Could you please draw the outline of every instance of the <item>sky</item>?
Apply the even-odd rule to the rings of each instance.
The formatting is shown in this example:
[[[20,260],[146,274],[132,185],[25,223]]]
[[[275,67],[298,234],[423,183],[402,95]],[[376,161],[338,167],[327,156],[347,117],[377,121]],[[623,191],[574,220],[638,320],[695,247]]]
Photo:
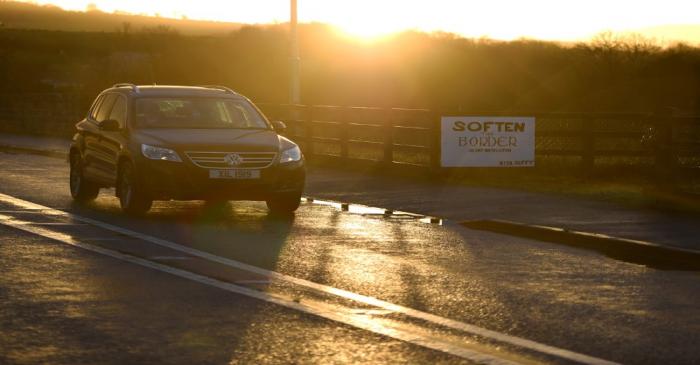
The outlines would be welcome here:
[[[483,0],[479,1],[465,0],[298,0],[299,21],[304,22],[322,22],[336,26],[348,34],[368,39],[408,29],[452,32],[468,37],[487,37],[507,40],[521,38],[567,41],[585,40],[604,31],[639,33],[665,42],[679,40],[700,44],[700,0]],[[108,12],[118,11],[178,18],[184,16],[189,18],[250,23],[283,23],[289,20],[290,0],[41,0],[31,2],[56,5],[69,10],[85,10],[89,3],[94,3],[100,10]]]

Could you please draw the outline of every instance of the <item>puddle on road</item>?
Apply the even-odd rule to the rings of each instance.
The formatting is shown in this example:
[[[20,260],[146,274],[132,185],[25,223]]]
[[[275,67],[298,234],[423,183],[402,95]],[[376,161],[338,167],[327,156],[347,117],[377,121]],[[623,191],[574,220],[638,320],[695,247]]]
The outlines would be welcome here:
[[[325,200],[321,200],[308,197],[304,197],[301,201],[311,204],[327,206],[333,207],[339,210],[352,214],[356,214],[369,217],[376,217],[395,220],[414,220],[423,223],[443,225],[443,220],[439,218],[435,217],[400,211],[368,206],[360,204],[354,204]]]

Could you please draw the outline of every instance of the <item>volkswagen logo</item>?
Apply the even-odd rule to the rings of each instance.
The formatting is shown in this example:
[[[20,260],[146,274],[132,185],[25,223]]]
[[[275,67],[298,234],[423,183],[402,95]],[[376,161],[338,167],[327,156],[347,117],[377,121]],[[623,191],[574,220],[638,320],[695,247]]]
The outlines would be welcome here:
[[[232,154],[227,154],[224,158],[224,162],[230,166],[237,166],[243,163],[243,159],[239,154],[235,153],[230,153]]]

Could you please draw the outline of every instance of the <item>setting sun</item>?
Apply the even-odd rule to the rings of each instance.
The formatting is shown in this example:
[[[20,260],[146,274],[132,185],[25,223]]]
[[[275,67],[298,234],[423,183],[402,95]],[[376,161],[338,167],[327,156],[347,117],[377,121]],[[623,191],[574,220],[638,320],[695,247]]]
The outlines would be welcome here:
[[[485,37],[507,40],[521,38],[570,41],[584,40],[604,31],[637,33],[663,41],[682,40],[692,42],[700,42],[700,15],[696,2],[688,0],[669,0],[660,5],[657,1],[637,0],[604,1],[600,0],[559,2],[542,0],[524,2],[515,0],[496,0],[478,3],[461,1],[439,0],[372,1],[366,0],[342,1],[298,0],[299,21],[326,23],[337,27],[347,34],[363,40],[368,40],[409,29],[431,32],[438,31],[452,32],[467,37]],[[122,11],[132,13],[177,18],[182,17],[253,24],[262,23],[283,23],[289,20],[289,0],[270,0],[253,2],[204,0],[195,2],[179,0],[168,1],[104,0],[39,0],[34,3],[53,4],[70,10],[85,10],[89,3],[106,12]]]
[[[352,38],[365,42],[372,42],[395,33],[402,29],[402,28],[387,22],[367,22],[357,23],[349,22],[346,24],[338,23],[334,25],[339,29],[341,33]]]

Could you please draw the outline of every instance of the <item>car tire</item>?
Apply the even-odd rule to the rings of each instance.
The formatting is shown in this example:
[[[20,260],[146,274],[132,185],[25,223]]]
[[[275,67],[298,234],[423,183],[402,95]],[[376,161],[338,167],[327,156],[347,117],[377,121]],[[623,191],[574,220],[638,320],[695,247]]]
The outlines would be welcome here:
[[[300,204],[301,200],[301,192],[295,192],[291,193],[286,193],[277,195],[266,200],[267,207],[272,213],[283,214],[290,214],[297,210]]]
[[[140,185],[136,176],[132,163],[127,162],[120,165],[118,181],[117,182],[117,191],[122,211],[130,215],[140,215],[146,213],[152,206],[152,200]]]
[[[69,183],[71,196],[76,202],[85,203],[93,200],[99,195],[99,186],[85,178],[84,173],[84,164],[82,158],[78,153],[74,153],[70,159],[70,172]]]

